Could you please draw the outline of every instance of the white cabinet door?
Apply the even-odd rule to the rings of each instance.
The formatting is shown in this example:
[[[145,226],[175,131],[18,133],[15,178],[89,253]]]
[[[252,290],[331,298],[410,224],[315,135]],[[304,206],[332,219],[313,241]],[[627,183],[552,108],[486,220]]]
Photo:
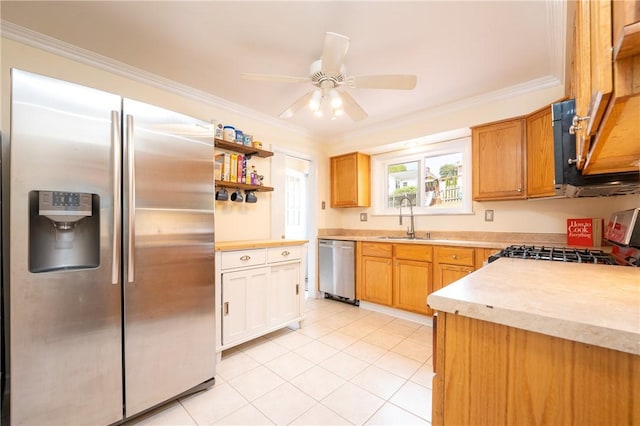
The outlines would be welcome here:
[[[300,296],[299,294],[302,289],[300,285],[300,262],[271,266],[269,301],[269,324],[280,324],[299,317],[300,313]]]
[[[222,273],[222,344],[227,345],[251,335],[255,335],[260,330],[266,328],[269,324],[269,319],[266,303],[268,293],[270,270],[269,266],[255,269]]]

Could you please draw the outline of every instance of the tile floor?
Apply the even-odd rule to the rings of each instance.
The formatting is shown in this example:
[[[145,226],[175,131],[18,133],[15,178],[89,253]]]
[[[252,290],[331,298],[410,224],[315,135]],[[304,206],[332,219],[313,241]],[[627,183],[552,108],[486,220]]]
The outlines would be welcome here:
[[[287,328],[225,351],[217,367],[216,384],[210,389],[168,404],[128,424],[134,425],[347,425],[406,425],[431,424],[432,327],[327,299],[308,299],[306,303],[305,322],[302,328],[295,330]]]

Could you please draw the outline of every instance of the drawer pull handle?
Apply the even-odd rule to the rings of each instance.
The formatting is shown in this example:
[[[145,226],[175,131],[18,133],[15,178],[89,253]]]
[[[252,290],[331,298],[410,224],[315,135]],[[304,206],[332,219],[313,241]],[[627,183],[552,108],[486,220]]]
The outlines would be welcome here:
[[[248,255],[244,255],[240,257],[240,260],[243,261],[247,261],[251,259],[252,258]]]
[[[453,255],[452,256],[453,259],[457,259],[457,255],[455,254]]]
[[[287,256],[291,253],[290,252],[285,250],[285,251],[282,252],[281,255],[286,257]]]

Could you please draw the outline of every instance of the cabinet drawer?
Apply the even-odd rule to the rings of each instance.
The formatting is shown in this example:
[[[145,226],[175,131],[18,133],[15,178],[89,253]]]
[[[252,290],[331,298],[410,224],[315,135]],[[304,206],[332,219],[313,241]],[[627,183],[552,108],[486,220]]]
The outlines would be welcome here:
[[[392,244],[387,243],[362,242],[362,255],[367,256],[385,257],[392,258]]]
[[[221,253],[221,261],[220,269],[227,269],[252,266],[265,264],[266,260],[266,249],[252,249],[248,250],[226,251]]]
[[[394,244],[395,256],[397,258],[410,260],[425,261],[432,262],[432,246],[427,245],[405,244]]]
[[[454,247],[444,247],[437,247],[434,249],[435,261],[439,263],[470,266],[474,266],[474,248]]]
[[[283,246],[281,247],[272,247],[267,249],[267,259],[268,263],[281,262],[286,261],[297,260],[301,259],[302,255],[302,246]]]

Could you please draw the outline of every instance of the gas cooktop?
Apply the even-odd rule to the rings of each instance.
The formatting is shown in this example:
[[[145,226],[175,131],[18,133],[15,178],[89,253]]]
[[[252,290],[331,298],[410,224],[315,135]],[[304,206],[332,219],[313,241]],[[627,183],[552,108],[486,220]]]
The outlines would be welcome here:
[[[502,257],[543,260],[579,263],[605,264],[612,265],[618,264],[613,256],[601,250],[558,247],[532,246],[519,245],[512,245],[489,257],[488,262],[492,262]]]

